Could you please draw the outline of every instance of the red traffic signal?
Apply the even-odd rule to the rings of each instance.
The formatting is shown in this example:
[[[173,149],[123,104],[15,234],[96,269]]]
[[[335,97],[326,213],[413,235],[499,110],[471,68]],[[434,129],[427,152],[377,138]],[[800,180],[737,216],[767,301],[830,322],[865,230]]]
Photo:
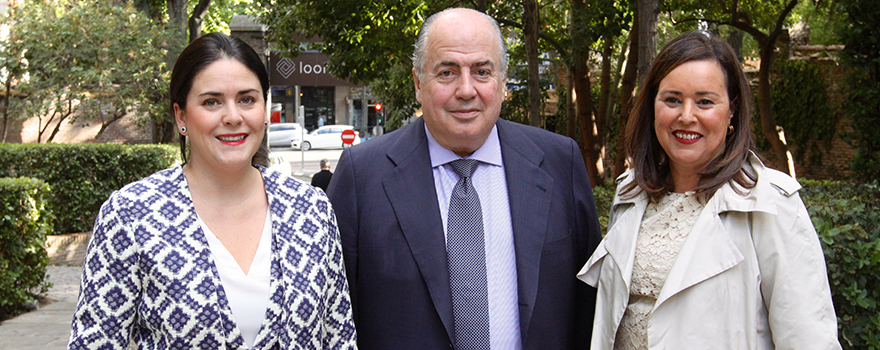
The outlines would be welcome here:
[[[383,107],[381,103],[376,103],[375,105],[375,109],[376,111],[380,111],[382,108]]]

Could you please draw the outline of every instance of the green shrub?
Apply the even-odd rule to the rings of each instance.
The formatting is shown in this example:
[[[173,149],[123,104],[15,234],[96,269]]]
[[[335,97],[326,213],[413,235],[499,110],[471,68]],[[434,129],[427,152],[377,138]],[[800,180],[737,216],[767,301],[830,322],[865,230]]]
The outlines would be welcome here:
[[[611,207],[612,206],[616,188],[616,183],[609,181],[604,181],[603,183],[599,184],[593,188],[593,194],[598,215],[601,231],[604,236],[607,232]]]
[[[171,166],[179,162],[179,152],[174,146],[166,145],[77,144],[0,144],[0,177],[30,177],[44,180],[53,187],[48,205],[53,208],[56,216],[54,231],[59,234],[82,232],[90,230],[101,204],[107,199],[112,192],[129,183]]]
[[[27,178],[0,178],[0,320],[15,313],[26,303],[34,300],[36,294],[45,292],[49,286],[44,280],[48,258],[45,248],[45,237],[52,232],[52,212],[46,207],[51,188],[42,180]]]
[[[841,182],[801,180],[804,187],[800,192],[823,245],[835,309],[838,318],[839,338],[844,349],[880,349],[880,308],[877,303],[880,298],[880,213],[876,212],[880,204],[880,187],[876,181],[869,184],[856,184]]]

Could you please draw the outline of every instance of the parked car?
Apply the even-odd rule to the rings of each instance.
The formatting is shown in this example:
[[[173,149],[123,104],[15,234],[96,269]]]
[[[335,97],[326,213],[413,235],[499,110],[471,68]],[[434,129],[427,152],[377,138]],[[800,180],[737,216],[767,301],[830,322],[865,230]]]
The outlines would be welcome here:
[[[302,141],[297,136],[292,140],[290,144],[292,148],[298,148],[302,147],[303,150],[322,148],[344,148],[345,146],[342,141],[341,135],[344,130],[353,130],[355,127],[348,125],[328,125],[316,129],[306,135]],[[355,130],[355,138],[352,145],[359,144],[360,140],[359,133]]]
[[[302,127],[296,123],[274,123],[269,125],[268,134],[269,147],[288,147],[291,145],[291,141],[295,138],[300,139],[303,132]]]

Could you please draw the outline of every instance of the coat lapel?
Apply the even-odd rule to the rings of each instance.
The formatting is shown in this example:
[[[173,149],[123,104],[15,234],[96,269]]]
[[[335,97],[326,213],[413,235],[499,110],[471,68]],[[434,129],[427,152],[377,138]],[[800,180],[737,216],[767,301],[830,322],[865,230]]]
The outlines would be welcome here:
[[[687,288],[719,274],[739,264],[744,258],[721,221],[719,213],[704,209],[697,220],[678,254],[658,297],[655,308],[659,307],[666,300]]]
[[[742,212],[753,212],[758,211],[776,214],[776,203],[768,194],[773,189],[767,188],[757,188],[745,191],[745,196],[739,193],[729,184],[725,184],[713,196],[706,205],[681,249],[658,298],[655,308],[671,297],[687,288],[719,274],[741,263],[744,257],[726,229],[721,218],[722,213],[733,211]],[[748,164],[756,173],[758,178],[772,175],[752,152]],[[757,186],[771,186],[769,181],[758,182]],[[794,187],[788,188],[788,191],[797,191],[797,183],[793,182]],[[787,189],[779,188],[782,192]]]
[[[628,292],[631,282],[634,256],[638,233],[642,218],[648,203],[648,197],[643,191],[631,198],[621,198],[620,193],[625,186],[633,180],[631,169],[616,180],[618,184],[611,211],[612,215],[609,225],[609,230],[597,249],[579,274],[580,279],[595,287],[598,283],[600,265],[596,265],[608,255],[617,267],[617,271],[621,274],[619,278],[624,281]]]
[[[546,234],[553,186],[555,186],[553,178],[541,168],[544,158],[544,152],[525,135],[509,125],[511,123],[500,119],[497,124],[507,185],[515,249],[521,333],[527,335],[537,295],[541,257]]]
[[[291,244],[279,232],[288,232],[295,231],[291,228],[281,229],[285,226],[289,226],[293,221],[290,216],[296,211],[285,211],[289,204],[284,204],[285,199],[278,193],[280,189],[277,182],[281,180],[278,173],[267,172],[265,168],[259,168],[263,174],[271,219],[272,231],[272,256],[270,268],[271,277],[268,302],[265,317],[254,343],[254,348],[261,349],[272,348],[281,338],[281,334],[274,334],[277,330],[285,331],[283,325],[286,320],[285,311],[286,307],[282,304],[285,299],[283,282],[293,280],[293,276],[283,276],[284,272],[293,273],[281,267],[282,262],[281,247]]]
[[[187,225],[186,245],[190,246],[194,254],[194,265],[201,269],[210,269],[210,281],[201,281],[202,285],[209,288],[205,295],[213,295],[217,301],[213,306],[215,314],[204,318],[216,317],[219,322],[210,324],[220,333],[218,338],[223,340],[234,348],[244,347],[244,342],[238,329],[235,324],[231,309],[228,304],[228,300],[222,285],[213,255],[207,241],[204,231],[195,218],[197,214],[195,209],[190,190],[181,166],[179,166],[175,175],[178,178],[174,181],[178,186],[176,195],[173,196],[192,211],[192,218],[188,220]]]
[[[424,121],[420,118],[413,126],[396,131],[405,133],[386,154],[396,166],[383,182],[383,187],[406,239],[414,259],[425,282],[433,302],[450,339],[454,339],[454,323],[447,265],[446,248],[441,216],[435,190],[433,174],[424,127]]]

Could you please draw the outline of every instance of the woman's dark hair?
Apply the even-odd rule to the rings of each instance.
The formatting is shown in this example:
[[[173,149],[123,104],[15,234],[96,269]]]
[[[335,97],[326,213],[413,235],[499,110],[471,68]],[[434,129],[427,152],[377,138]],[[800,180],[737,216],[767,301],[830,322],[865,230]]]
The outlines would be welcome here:
[[[178,103],[179,108],[185,109],[187,105],[186,99],[192,87],[194,78],[211,64],[222,59],[232,59],[242,64],[249,70],[256,75],[261,85],[264,102],[268,99],[269,83],[268,74],[261,58],[249,45],[238,39],[219,33],[211,33],[197,39],[191,43],[181,52],[173,67],[169,92],[172,118],[174,115],[173,104]],[[261,145],[252,159],[252,163],[268,167],[268,158],[267,137],[264,130],[263,138]],[[186,139],[185,135],[180,135],[180,143],[181,153],[185,163],[187,160]]]
[[[739,61],[733,50],[725,41],[706,32],[692,31],[683,34],[670,41],[661,51],[653,62],[641,87],[634,107],[627,122],[624,143],[635,178],[622,192],[631,196],[637,195],[636,187],[642,190],[655,200],[674,190],[670,175],[670,167],[667,155],[659,142],[654,130],[654,104],[661,80],[677,67],[685,63],[695,61],[713,61],[718,63],[725,75],[732,114],[731,124],[734,128],[733,133],[726,136],[722,152],[699,172],[700,180],[694,191],[703,199],[707,198],[726,183],[734,182],[744,189],[754,188],[756,177],[746,166],[750,152],[754,147],[751,135],[751,93]]]

